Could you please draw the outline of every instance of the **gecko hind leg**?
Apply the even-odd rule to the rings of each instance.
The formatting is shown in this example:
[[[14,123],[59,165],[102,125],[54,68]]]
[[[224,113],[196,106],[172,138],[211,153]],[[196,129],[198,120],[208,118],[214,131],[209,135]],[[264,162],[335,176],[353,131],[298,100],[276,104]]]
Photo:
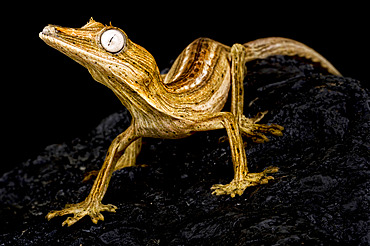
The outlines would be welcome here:
[[[243,81],[247,71],[245,64],[250,58],[250,56],[246,47],[240,44],[234,44],[231,49],[231,60],[232,64],[231,69],[232,78],[231,79],[232,84],[231,93],[231,113],[235,116],[239,126],[240,126],[240,131],[243,136],[249,137],[255,142],[262,143],[268,141],[268,138],[263,133],[269,133],[274,135],[281,136],[282,134],[283,127],[276,124],[267,125],[265,124],[255,124],[260,121],[268,111],[260,112],[256,116],[252,118],[248,118],[243,114],[244,104],[244,88]]]

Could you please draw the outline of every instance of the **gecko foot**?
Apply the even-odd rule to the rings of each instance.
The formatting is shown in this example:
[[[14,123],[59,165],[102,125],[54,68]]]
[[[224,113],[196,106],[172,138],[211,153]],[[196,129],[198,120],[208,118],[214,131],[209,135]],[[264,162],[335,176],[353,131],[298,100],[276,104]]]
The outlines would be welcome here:
[[[62,216],[68,214],[74,214],[74,217],[68,217],[62,224],[62,226],[67,225],[68,227],[72,225],[85,216],[89,215],[93,223],[98,224],[96,223],[100,220],[104,221],[104,216],[100,213],[103,211],[116,212],[117,207],[113,205],[109,204],[104,206],[101,202],[95,201],[90,200],[92,199],[87,198],[86,200],[80,203],[74,204],[67,204],[64,209],[60,210],[54,210],[49,212],[45,217],[49,220],[57,216]]]
[[[251,125],[246,124],[242,124],[240,128],[241,130],[242,135],[251,138],[253,142],[259,143],[268,142],[269,140],[264,134],[264,133],[268,133],[277,136],[281,136],[283,135],[282,131],[285,129],[282,126],[275,124],[268,125],[264,124],[249,124]]]
[[[270,140],[263,134],[271,134],[277,136],[282,136],[283,134],[282,132],[285,128],[277,124],[255,124],[258,122],[266,115],[268,111],[258,113],[255,117],[251,118],[247,118],[243,114],[239,121],[240,129],[243,136],[249,137],[251,138],[253,142],[260,143],[267,142]]]
[[[278,167],[267,167],[263,172],[257,173],[248,173],[242,180],[238,180],[234,179],[228,184],[222,185],[224,184],[216,184],[211,187],[212,191],[213,190],[212,194],[219,195],[231,195],[229,196],[234,197],[237,195],[241,196],[246,188],[251,186],[255,186],[261,184],[267,184],[269,180],[275,179],[271,176],[267,176],[267,174],[272,173],[274,173],[278,171]]]

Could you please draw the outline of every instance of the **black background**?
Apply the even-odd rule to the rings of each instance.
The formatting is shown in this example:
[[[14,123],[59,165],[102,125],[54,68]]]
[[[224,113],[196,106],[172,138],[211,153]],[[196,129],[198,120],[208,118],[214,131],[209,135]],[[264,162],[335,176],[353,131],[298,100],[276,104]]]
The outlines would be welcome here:
[[[83,136],[92,130],[103,118],[122,108],[121,104],[111,91],[93,80],[86,69],[47,45],[37,36],[46,24],[56,24],[69,27],[80,27],[87,23],[90,17],[105,24],[111,24],[124,30],[132,41],[145,47],[156,59],[160,70],[169,66],[170,62],[193,40],[202,36],[211,38],[228,45],[235,43],[244,43],[261,37],[280,36],[295,39],[309,45],[327,58],[343,75],[355,78],[367,83],[369,66],[367,58],[369,54],[368,18],[365,14],[366,5],[358,6],[345,2],[341,5],[330,5],[324,2],[320,3],[297,1],[293,4],[270,3],[266,2],[251,5],[248,0],[241,3],[229,1],[219,2],[156,2],[149,5],[143,2],[133,3],[122,1],[118,4],[111,1],[87,2],[80,4],[65,1],[42,5],[13,3],[3,11],[1,35],[2,57],[1,102],[2,108],[2,146],[0,173],[7,171],[22,161],[35,157],[47,145],[71,140],[76,137]]]

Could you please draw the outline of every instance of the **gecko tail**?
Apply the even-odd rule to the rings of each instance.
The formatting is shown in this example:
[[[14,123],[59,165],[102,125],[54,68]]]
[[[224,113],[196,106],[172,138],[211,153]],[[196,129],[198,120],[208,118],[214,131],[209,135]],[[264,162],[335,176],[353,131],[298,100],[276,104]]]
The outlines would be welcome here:
[[[263,38],[252,41],[244,44],[247,49],[249,60],[248,58],[247,62],[257,59],[263,59],[273,55],[278,55],[297,56],[305,58],[314,62],[318,63],[330,73],[335,75],[342,76],[340,72],[326,59],[320,54],[313,49],[304,44],[294,40],[286,38],[278,37],[270,37],[268,38]]]

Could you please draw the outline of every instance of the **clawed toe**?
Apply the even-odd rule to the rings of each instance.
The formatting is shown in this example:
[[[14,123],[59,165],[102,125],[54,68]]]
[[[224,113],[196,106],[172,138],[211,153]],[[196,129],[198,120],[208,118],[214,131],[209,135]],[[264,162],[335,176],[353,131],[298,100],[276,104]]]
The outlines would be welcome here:
[[[101,211],[116,212],[117,207],[114,205],[110,204],[104,205],[102,203]]]
[[[273,135],[277,136],[281,136],[283,135],[282,131],[284,130],[284,127],[277,124],[272,124],[267,126],[269,132]]]
[[[72,217],[68,217],[62,224],[62,226],[67,225],[68,227],[72,225],[82,218],[83,216],[82,217],[76,216]]]

